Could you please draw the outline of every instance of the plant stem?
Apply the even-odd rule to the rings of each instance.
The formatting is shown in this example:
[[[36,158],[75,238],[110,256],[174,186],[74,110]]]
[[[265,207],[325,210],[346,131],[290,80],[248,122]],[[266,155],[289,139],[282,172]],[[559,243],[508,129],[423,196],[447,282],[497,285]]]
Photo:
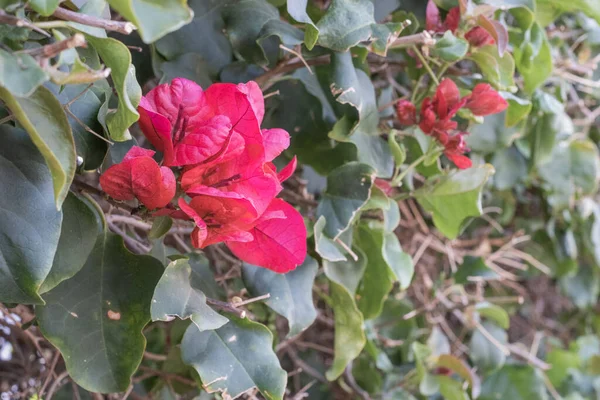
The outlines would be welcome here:
[[[53,14],[53,16],[63,20],[80,23],[84,25],[101,28],[111,31],[114,31],[125,34],[130,34],[137,28],[132,23],[128,22],[115,21],[103,19],[69,10],[64,8],[59,7]]]
[[[417,47],[418,46],[413,46],[412,48],[423,65],[431,77],[434,82],[438,85],[439,85],[439,81],[438,81],[437,77],[429,65],[429,64],[423,55]]]
[[[61,41],[50,44],[37,48],[20,51],[23,53],[27,53],[33,57],[39,57],[50,58],[54,57],[64,51],[70,49],[77,47],[81,47],[86,45],[85,37],[81,33],[77,33],[71,37]]]
[[[398,186],[404,177],[412,170],[427,158],[427,154],[423,154],[409,165],[406,170],[405,170],[396,177],[394,178],[392,182],[392,186]]]

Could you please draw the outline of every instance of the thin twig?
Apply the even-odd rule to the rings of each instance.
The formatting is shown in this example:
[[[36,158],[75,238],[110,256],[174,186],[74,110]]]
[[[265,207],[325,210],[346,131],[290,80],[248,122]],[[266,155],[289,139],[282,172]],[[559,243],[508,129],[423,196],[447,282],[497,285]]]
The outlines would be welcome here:
[[[69,372],[65,371],[58,375],[58,376],[50,387],[47,396],[43,399],[47,400],[51,400],[56,390],[61,386],[61,382],[66,378],[68,377],[68,373]]]
[[[262,87],[266,86],[268,82],[276,76],[302,68],[306,67],[305,63],[310,66],[325,65],[330,63],[329,55],[322,56],[309,60],[296,60],[289,62],[280,63],[274,68],[255,78],[255,81]]]
[[[66,39],[50,44],[42,46],[38,48],[23,50],[16,53],[25,53],[30,55],[33,57],[39,57],[50,58],[54,57],[64,51],[67,50],[78,47],[85,47],[86,45],[85,37],[81,33],[77,33],[72,36]]]
[[[230,303],[210,298],[205,299],[208,304],[214,307],[222,310],[236,315],[241,318],[246,318],[248,313],[244,310],[239,309],[234,305]]]
[[[60,19],[79,23],[84,25],[101,28],[111,31],[118,32],[124,34],[131,34],[136,28],[134,24],[127,22],[116,21],[103,19],[85,14],[79,13],[60,7],[54,11],[53,16]]]
[[[436,41],[427,31],[423,31],[423,32],[411,35],[400,37],[393,42],[389,47],[389,49],[405,48],[418,45],[431,46],[435,45]]]

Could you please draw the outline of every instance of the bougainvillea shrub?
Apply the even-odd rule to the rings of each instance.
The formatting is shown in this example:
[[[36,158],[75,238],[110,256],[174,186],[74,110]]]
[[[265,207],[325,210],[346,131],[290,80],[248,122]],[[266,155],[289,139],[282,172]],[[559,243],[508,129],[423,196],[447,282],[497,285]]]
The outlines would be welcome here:
[[[0,0],[0,395],[3,399],[301,399],[588,400],[600,398],[600,207],[598,202],[600,121],[600,3],[594,0],[411,0]]]

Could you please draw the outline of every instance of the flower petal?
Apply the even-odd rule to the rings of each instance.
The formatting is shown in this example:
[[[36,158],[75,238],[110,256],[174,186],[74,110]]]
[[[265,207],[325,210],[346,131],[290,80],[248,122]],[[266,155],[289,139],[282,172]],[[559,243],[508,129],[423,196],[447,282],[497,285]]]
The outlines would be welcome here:
[[[265,154],[265,161],[269,162],[273,160],[283,152],[290,144],[290,136],[288,132],[282,129],[276,128],[271,129],[263,129],[262,131]]]
[[[253,81],[250,81],[245,84],[241,83],[237,85],[239,91],[247,95],[249,101],[260,126],[262,122],[265,112],[264,98],[262,91],[257,83]]]
[[[228,145],[228,141],[231,131],[231,124],[229,120],[226,116],[219,115],[214,117],[201,127],[185,136],[180,142],[175,144],[173,166],[179,166],[196,164],[204,162],[211,158],[223,153]]]
[[[251,232],[255,240],[244,243],[233,241],[226,241],[227,245],[234,254],[243,261],[269,269],[279,273],[285,273],[294,269],[304,261],[307,252],[306,241],[306,230],[302,216],[290,205],[281,199],[274,199],[267,210],[274,211],[283,211],[286,218],[274,218],[266,220],[260,220]]]
[[[438,31],[441,26],[441,18],[438,7],[433,0],[429,0],[426,7],[426,30],[431,31]]]
[[[121,163],[111,166],[100,178],[101,186],[106,193],[117,200],[131,200],[135,197],[149,209],[164,207],[171,201],[175,194],[176,188],[175,176],[168,167],[160,167],[152,157],[154,151],[134,146],[128,152]]]
[[[175,177],[171,169],[167,167],[159,167],[155,160],[149,157],[139,157],[131,161],[131,185],[134,193],[138,200],[149,209],[154,209],[166,206],[174,197],[176,190],[176,182]]]
[[[294,158],[284,167],[281,170],[277,175],[279,182],[283,182],[287,180],[288,178],[292,176],[296,169],[297,165],[297,158],[295,155]]]
[[[507,101],[488,84],[482,83],[476,85],[468,99],[465,107],[471,110],[474,115],[479,116],[484,116],[498,113],[504,111],[508,106]]]

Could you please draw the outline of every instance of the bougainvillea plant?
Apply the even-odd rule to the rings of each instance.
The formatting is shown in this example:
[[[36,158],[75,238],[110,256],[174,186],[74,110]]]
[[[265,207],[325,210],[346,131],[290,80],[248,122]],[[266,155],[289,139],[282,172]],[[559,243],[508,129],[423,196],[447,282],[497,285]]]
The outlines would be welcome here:
[[[600,397],[600,205],[598,195],[600,176],[600,5],[593,1],[501,0],[0,0],[0,399],[201,399],[548,400],[590,400]]]

